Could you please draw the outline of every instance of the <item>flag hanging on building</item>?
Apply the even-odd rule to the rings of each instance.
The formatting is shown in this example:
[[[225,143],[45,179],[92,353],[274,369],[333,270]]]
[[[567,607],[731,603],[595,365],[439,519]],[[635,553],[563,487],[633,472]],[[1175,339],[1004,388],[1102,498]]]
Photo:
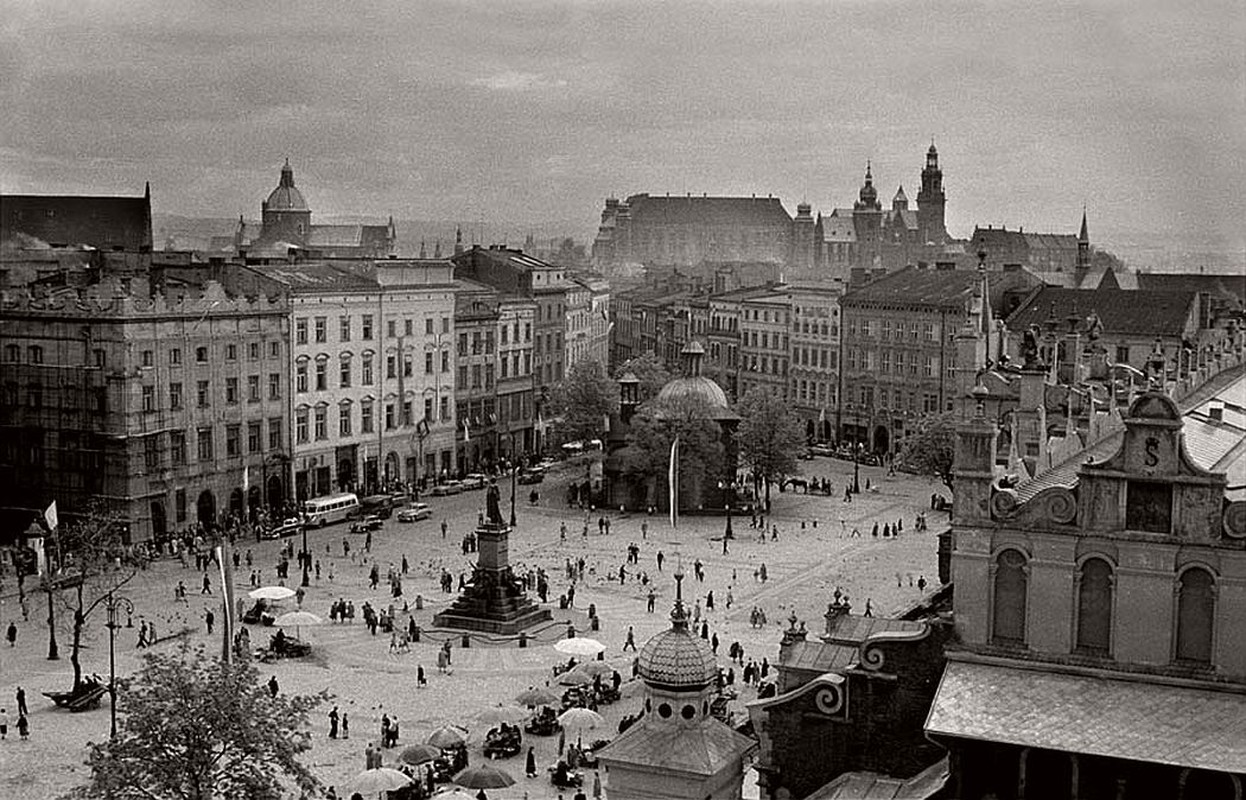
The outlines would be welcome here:
[[[463,419],[464,435],[464,441],[465,443],[469,442],[470,438],[470,430],[469,421],[466,417]]]
[[[244,495],[244,503],[245,501],[245,496],[249,489],[249,465],[245,465],[244,468],[242,487]]]
[[[54,499],[44,513],[44,517],[49,529],[54,530],[58,527],[58,521],[57,504]]]
[[[670,520],[672,528],[677,526],[678,479],[679,439],[676,435],[671,447],[668,471]]]

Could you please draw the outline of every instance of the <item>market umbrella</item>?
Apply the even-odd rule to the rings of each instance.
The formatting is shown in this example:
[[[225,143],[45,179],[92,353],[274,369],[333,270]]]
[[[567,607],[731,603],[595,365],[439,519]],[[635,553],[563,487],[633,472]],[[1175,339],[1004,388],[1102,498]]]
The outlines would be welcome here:
[[[433,795],[433,800],[477,800],[476,795],[470,793],[460,788],[454,788],[450,789],[444,789]]]
[[[526,708],[516,705],[506,705],[498,704],[482,712],[478,717],[481,722],[493,725],[504,723],[509,724],[516,724],[529,718],[531,714]]]
[[[275,625],[281,627],[296,627],[296,638],[299,637],[299,629],[303,626],[313,626],[323,624],[325,620],[317,615],[306,611],[294,611],[282,615],[274,620]]]
[[[572,637],[560,640],[554,645],[554,649],[561,653],[573,656],[590,657],[602,652],[606,649],[605,645],[594,639],[586,637]]]
[[[467,788],[480,789],[505,788],[515,784],[515,780],[506,772],[490,764],[479,765],[466,767],[453,778],[453,783]]]
[[[430,762],[442,756],[440,749],[431,745],[425,744],[415,744],[405,748],[399,755],[399,760],[407,765],[418,766]]]
[[[351,783],[354,790],[364,794],[377,794],[399,789],[411,783],[412,779],[400,771],[389,768],[381,767],[366,770],[358,774]]]
[[[462,745],[466,743],[466,731],[448,725],[437,729],[431,734],[427,740],[428,744],[438,748],[445,749]]]
[[[580,670],[578,667],[563,673],[559,677],[559,684],[569,686],[580,686],[590,684],[594,681],[587,672]]]
[[[611,676],[616,669],[606,661],[591,660],[577,666],[574,671],[582,671],[591,678],[596,676],[607,677]]]
[[[586,708],[578,707],[573,707],[562,713],[558,718],[559,723],[566,729],[577,733],[596,728],[604,723],[603,717],[598,713]]]
[[[281,586],[265,586],[253,590],[248,593],[248,596],[253,599],[278,600],[282,600],[287,599],[296,595],[295,591],[287,587]]]
[[[515,702],[524,706],[548,706],[559,702],[560,698],[549,690],[544,688],[535,688],[531,687],[515,697]]]

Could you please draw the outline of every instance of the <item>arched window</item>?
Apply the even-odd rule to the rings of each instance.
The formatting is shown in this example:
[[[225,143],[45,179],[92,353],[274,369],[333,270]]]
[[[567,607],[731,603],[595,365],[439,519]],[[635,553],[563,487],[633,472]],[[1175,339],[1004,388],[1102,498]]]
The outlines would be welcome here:
[[[1078,576],[1078,610],[1076,644],[1077,650],[1088,654],[1104,656],[1109,655],[1112,612],[1113,575],[1111,566],[1102,558],[1091,558],[1084,562]]]
[[[1213,624],[1215,597],[1214,578],[1206,569],[1192,568],[1182,573],[1179,579],[1177,611],[1176,656],[1178,660],[1203,664],[1211,663]]]
[[[1028,571],[1025,555],[1015,550],[1009,549],[998,554],[995,565],[992,638],[993,643],[1008,644],[1024,644]]]

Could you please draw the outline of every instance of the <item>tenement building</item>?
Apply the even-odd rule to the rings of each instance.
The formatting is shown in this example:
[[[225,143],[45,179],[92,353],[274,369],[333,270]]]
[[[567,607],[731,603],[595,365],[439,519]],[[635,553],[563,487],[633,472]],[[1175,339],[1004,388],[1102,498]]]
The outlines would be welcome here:
[[[5,290],[0,308],[0,353],[4,359],[0,409],[0,506],[39,511],[55,500],[64,514],[79,513],[100,502],[126,524],[130,541],[161,541],[197,522],[211,527],[231,516],[245,520],[267,505],[279,510],[288,500],[289,303],[279,287],[246,295],[215,281],[153,290],[146,279],[106,277],[96,285],[50,292],[38,288]]]
[[[961,798],[1210,799],[1241,799],[1246,770],[1246,503],[1242,493],[1241,458],[1230,459],[1235,475],[1203,468],[1209,440],[1166,394],[1150,390],[1137,396],[1125,415],[1122,432],[1011,489],[994,481],[995,421],[979,413],[959,429],[955,465],[951,560],[957,644],[947,649],[947,663],[926,724],[927,735],[950,750],[950,796]]]

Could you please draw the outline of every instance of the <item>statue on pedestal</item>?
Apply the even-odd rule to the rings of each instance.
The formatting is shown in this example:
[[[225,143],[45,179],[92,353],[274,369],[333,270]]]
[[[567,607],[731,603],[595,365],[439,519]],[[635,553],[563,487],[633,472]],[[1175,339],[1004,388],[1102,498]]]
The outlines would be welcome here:
[[[501,526],[505,524],[502,515],[500,508],[500,493],[495,479],[492,479],[487,490],[486,501],[486,520],[489,524]]]

